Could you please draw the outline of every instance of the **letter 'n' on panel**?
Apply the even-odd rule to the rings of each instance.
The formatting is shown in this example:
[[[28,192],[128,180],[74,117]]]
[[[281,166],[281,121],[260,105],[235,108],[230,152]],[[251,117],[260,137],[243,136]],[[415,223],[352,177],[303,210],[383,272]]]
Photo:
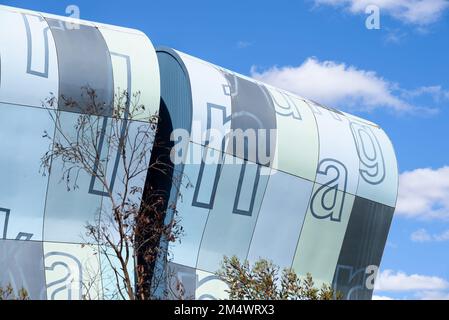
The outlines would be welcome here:
[[[55,43],[46,20],[41,16],[37,14],[13,12],[0,9],[0,30],[5,31],[0,33],[0,45],[1,49],[0,66],[0,102],[37,107],[41,107],[43,101],[51,96],[51,94],[58,95],[59,76],[58,73],[58,64]]]

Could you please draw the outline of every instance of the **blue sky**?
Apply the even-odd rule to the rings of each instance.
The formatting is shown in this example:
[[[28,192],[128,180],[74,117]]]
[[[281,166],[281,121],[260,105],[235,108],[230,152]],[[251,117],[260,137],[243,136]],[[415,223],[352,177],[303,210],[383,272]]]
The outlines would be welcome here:
[[[449,61],[449,2],[445,0],[370,0],[316,0],[294,1],[281,0],[235,1],[222,2],[206,0],[139,1],[71,0],[23,1],[0,1],[3,4],[63,15],[67,6],[73,4],[79,6],[82,19],[90,20],[141,29],[150,37],[155,45],[167,45],[238,72],[259,78],[340,109],[344,109],[380,124],[393,140],[399,161],[402,182],[398,212],[395,216],[381,268],[381,289],[375,295],[400,299],[407,298],[449,298],[449,167]],[[380,30],[366,29],[366,4],[377,3],[380,10]],[[310,78],[309,86],[301,86],[301,80]]]

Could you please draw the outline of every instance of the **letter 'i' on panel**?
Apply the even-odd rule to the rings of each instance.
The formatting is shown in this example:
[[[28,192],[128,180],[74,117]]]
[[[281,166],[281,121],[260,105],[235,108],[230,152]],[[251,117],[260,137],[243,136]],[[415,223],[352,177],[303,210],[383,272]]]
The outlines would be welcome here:
[[[36,14],[13,12],[0,8],[0,30],[6,31],[0,33],[0,46],[2,49],[0,61],[1,65],[0,72],[0,102],[10,103],[36,107],[41,107],[45,99],[50,98],[52,94],[57,97],[58,93],[59,78],[58,73],[58,64],[55,43],[52,34],[46,21],[40,15]]]
[[[129,118],[133,120],[147,121],[158,113],[160,100],[160,85],[159,66],[155,50],[150,40],[143,34],[135,34],[127,33],[104,27],[98,27],[105,40],[111,55],[114,78],[114,94],[120,96],[126,91],[130,98],[131,109]]]
[[[317,284],[331,284],[334,275],[335,267],[337,264],[354,201],[354,196],[350,194],[346,194],[334,187],[330,186],[316,184],[313,192],[312,197],[299,240],[293,264],[293,269],[300,275],[312,274]]]

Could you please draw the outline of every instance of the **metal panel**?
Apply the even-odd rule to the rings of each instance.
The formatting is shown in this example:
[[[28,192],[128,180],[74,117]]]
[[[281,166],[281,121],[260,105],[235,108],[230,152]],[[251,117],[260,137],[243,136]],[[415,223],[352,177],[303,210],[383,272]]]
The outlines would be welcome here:
[[[276,153],[274,168],[282,171],[310,181],[315,181],[318,163],[319,149],[319,141],[318,130],[315,118],[309,106],[301,99],[293,95],[271,87],[267,87],[270,93],[276,109],[277,132]]]
[[[393,216],[394,208],[368,200],[362,198],[356,197],[341,250],[333,283],[343,295],[345,299],[372,299],[373,288],[366,287],[369,282],[367,278],[370,274],[370,267],[378,268],[380,264]]]
[[[259,166],[252,163],[227,155],[223,167],[222,167],[214,205],[209,214],[201,244],[197,267],[208,272],[215,272],[220,268],[220,264],[224,256],[231,256],[235,255],[242,260],[246,258],[264,194],[268,183],[270,170],[265,167]],[[250,211],[241,211],[239,208],[239,197],[241,190],[239,187],[243,182],[239,184],[246,169],[249,169],[256,166],[260,173],[251,181],[252,197],[251,199],[252,203]]]
[[[0,71],[0,102],[24,105],[38,107],[42,107],[42,102],[53,94],[57,96],[59,87],[58,64],[55,43],[52,34],[46,21],[37,13],[22,13],[0,10],[0,29],[8,31],[0,33],[0,46],[2,49],[0,61],[1,66]]]
[[[294,270],[300,275],[312,274],[317,285],[326,284],[331,284],[334,276],[335,269],[340,253],[354,201],[354,196],[324,185],[316,184],[300,237],[293,265]],[[339,212],[337,215],[333,215],[333,211]]]
[[[67,182],[62,180],[66,167],[61,159],[54,159],[52,165],[52,170],[50,175],[46,203],[44,227],[44,240],[48,241],[81,243],[85,242],[84,236],[86,229],[86,223],[93,223],[100,213],[102,202],[102,193],[91,193],[91,187],[92,177],[82,170],[78,171],[73,171],[70,177],[71,188],[67,188]],[[60,112],[60,125],[63,131],[62,133],[57,133],[55,139],[60,139],[61,134],[68,136],[71,141],[76,141],[76,132],[75,125],[80,115],[75,113]],[[103,164],[108,153],[103,153],[105,158],[101,161]],[[76,178],[77,188],[72,188]],[[100,125],[102,121],[97,122]]]
[[[92,246],[76,244],[70,244],[52,243],[44,242],[44,258],[48,300],[96,300],[102,297],[101,273],[99,259],[99,252],[98,248]]]
[[[13,288],[16,295],[22,289],[26,290],[30,298],[34,300],[46,300],[46,290],[43,259],[43,246],[41,242],[23,241],[8,241],[0,240],[0,287],[4,288],[10,284]]]
[[[130,95],[131,103],[131,113],[129,118],[135,120],[147,121],[159,112],[160,94],[160,81],[158,60],[153,46],[150,40],[144,35],[135,35],[100,27],[99,29],[109,49],[111,56],[114,78],[114,89],[115,94],[120,96],[125,91]],[[141,106],[145,108],[138,108]]]
[[[319,171],[324,171],[328,170],[326,174],[318,174],[316,182],[322,184],[328,183],[329,174],[340,174],[339,179],[343,178],[347,182],[344,184],[338,184],[338,189],[342,191],[355,195],[357,190],[359,175],[359,164],[356,147],[353,142],[353,139],[349,125],[349,120],[342,114],[322,107],[309,102],[315,115],[318,125],[320,142]],[[339,163],[339,168],[335,169],[322,162],[331,159]],[[344,171],[346,177],[342,177],[342,171]]]
[[[396,203],[398,186],[398,173],[397,162],[393,146],[383,130],[358,122],[350,122],[354,141],[357,147],[358,155],[360,162],[360,176],[357,195],[364,198],[378,202],[391,207],[395,207]]]
[[[113,77],[111,57],[107,45],[98,29],[90,26],[82,25],[77,25],[74,27],[68,28],[66,24],[59,20],[47,18],[49,26],[55,40],[58,57],[59,79],[59,109],[63,111],[76,112],[86,112],[90,113],[94,112],[99,115],[112,115],[113,97]],[[95,109],[92,109],[94,105],[92,101],[87,94],[87,88],[94,90],[96,95],[95,102]]]
[[[9,209],[9,219],[0,231],[0,239],[3,235],[7,239],[25,238],[35,240],[42,240],[43,221],[45,200],[48,182],[48,177],[44,176],[41,170],[41,158],[47,152],[50,141],[43,137],[45,131],[53,136],[54,124],[48,112],[42,109],[3,104],[0,103],[0,109],[2,113],[0,120],[0,149],[4,151],[0,153],[0,174],[1,178],[0,191],[0,208]]]
[[[291,268],[297,244],[309,203],[313,187],[313,183],[282,172],[274,172],[270,178],[261,208],[249,251],[248,258],[249,262],[254,262],[262,258],[270,260],[282,268]]]
[[[227,150],[223,147],[221,139],[212,139],[207,134],[210,129],[215,130],[208,133],[223,137],[231,130],[231,121],[232,107],[230,95],[226,94],[226,90],[228,83],[222,72],[213,66],[205,62],[182,53],[177,52],[187,68],[189,75],[192,93],[193,109],[191,141],[201,145],[206,145],[217,150]]]

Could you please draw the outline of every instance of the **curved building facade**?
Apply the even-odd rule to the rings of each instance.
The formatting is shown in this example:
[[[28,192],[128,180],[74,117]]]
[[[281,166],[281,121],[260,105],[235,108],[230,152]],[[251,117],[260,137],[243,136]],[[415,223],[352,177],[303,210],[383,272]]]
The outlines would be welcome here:
[[[331,284],[347,299],[371,299],[373,276],[381,261],[396,202],[398,183],[398,172],[394,149],[385,132],[373,123],[270,86],[174,50],[161,47],[157,52],[161,70],[162,106],[167,108],[175,127],[189,130],[190,144],[182,147],[185,159],[182,169],[186,178],[194,186],[179,199],[174,199],[186,234],[181,243],[173,247],[173,268],[181,271],[183,283],[190,283],[190,294],[198,299],[205,297],[224,298],[223,286],[214,275],[224,256],[233,256],[253,262],[261,258],[269,259],[282,268],[292,268],[300,275],[312,274],[317,284]],[[225,137],[231,131],[264,133],[240,150],[229,143],[232,139],[211,139],[209,129],[215,130],[215,136]]]
[[[87,103],[82,88],[88,86],[96,91],[98,103],[105,106],[102,112],[106,128],[113,111],[114,101],[119,91],[140,92],[140,102],[146,106],[146,111],[129,115],[130,127],[147,122],[159,110],[160,92],[159,66],[154,48],[150,40],[139,31],[66,18],[30,11],[0,6],[0,53],[1,57],[0,115],[0,175],[2,183],[0,189],[0,286],[12,285],[16,291],[22,288],[27,289],[31,299],[89,299],[108,298],[116,284],[104,281],[109,270],[105,257],[98,256],[99,249],[85,244],[86,223],[93,221],[105,205],[101,184],[94,177],[81,172],[78,178],[78,188],[70,191],[62,180],[64,163],[54,160],[50,175],[44,176],[40,167],[41,159],[48,149],[51,142],[43,138],[44,132],[57,140],[59,134],[55,129],[55,123],[49,115],[49,105],[43,101],[51,96],[58,97],[58,105],[53,106],[59,117],[60,125],[68,130],[63,134],[75,134],[75,124]],[[114,191],[120,192],[122,171],[111,168],[111,181],[116,180]],[[99,146],[103,155],[108,155],[108,144]],[[62,97],[70,97],[72,103],[68,106]]]
[[[61,102],[54,109],[69,128],[83,112],[84,98],[78,90],[85,85],[94,88],[105,107],[102,114],[106,126],[113,113],[117,91],[140,92],[140,103],[146,106],[145,112],[131,115],[125,120],[138,125],[145,124],[156,113],[160,114],[159,133],[168,142],[172,139],[175,146],[172,156],[176,170],[183,178],[182,183],[172,183],[169,202],[175,204],[185,231],[180,243],[169,245],[172,256],[169,265],[185,288],[187,297],[198,299],[225,299],[226,286],[214,276],[224,255],[234,255],[252,262],[265,257],[281,267],[291,267],[300,275],[311,273],[318,284],[330,283],[348,299],[370,299],[372,295],[372,277],[380,263],[396,204],[398,181],[397,162],[392,144],[383,130],[373,123],[262,83],[172,49],[162,48],[155,50],[150,40],[138,31],[0,6],[0,30],[10,30],[0,34],[0,149],[0,177],[0,286],[10,283],[16,288],[26,287],[32,299],[81,299],[87,294],[84,284],[92,273],[100,274],[88,298],[108,298],[107,263],[81,237],[87,221],[94,219],[106,196],[93,176],[80,175],[77,190],[68,190],[60,180],[63,163],[53,163],[50,176],[43,176],[40,167],[41,156],[48,150],[49,142],[42,138],[42,132],[55,132],[54,125],[42,103],[50,94],[59,97],[70,96],[76,101],[74,109]],[[115,190],[120,191],[120,170],[112,168]],[[228,138],[232,132],[241,132],[241,136]],[[240,138],[243,144],[233,143]]]

